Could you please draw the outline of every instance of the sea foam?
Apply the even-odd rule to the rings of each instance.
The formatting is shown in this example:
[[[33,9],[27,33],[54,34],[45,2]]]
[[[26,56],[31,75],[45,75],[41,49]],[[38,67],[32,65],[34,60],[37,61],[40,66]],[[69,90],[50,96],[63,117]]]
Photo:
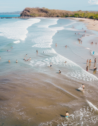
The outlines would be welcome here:
[[[10,23],[2,24],[0,27],[0,32],[3,34],[0,34],[2,36],[6,37],[10,39],[13,39],[19,41],[20,40],[24,41],[28,32],[27,28],[36,23],[40,22],[40,19],[19,19],[21,20]]]
[[[98,80],[98,78],[95,76],[87,72],[78,65],[72,61],[63,56],[59,54],[53,49],[51,47],[53,39],[53,37],[57,32],[57,31],[61,30],[66,29],[65,26],[60,27],[54,26],[56,27],[51,27],[49,26],[56,25],[58,20],[59,19],[49,19],[47,24],[47,21],[46,23],[41,25],[42,24],[38,24],[39,29],[40,28],[44,28],[43,29],[40,33],[39,31],[36,38],[33,37],[33,41],[32,39],[34,45],[31,47],[44,48],[42,49],[46,48],[45,49],[44,53],[43,58],[39,58],[39,60],[37,59],[33,59],[30,63],[31,66],[38,67],[50,66],[50,62],[52,62],[53,65],[58,65],[60,67],[64,67],[69,71],[67,72],[66,73],[62,71],[62,75],[63,74],[68,77],[75,78],[79,80],[87,81],[91,81]],[[63,62],[67,61],[67,63],[66,64]],[[44,56],[48,54],[48,57]],[[37,35],[32,34],[35,36]],[[71,24],[72,23],[68,24],[71,25]]]

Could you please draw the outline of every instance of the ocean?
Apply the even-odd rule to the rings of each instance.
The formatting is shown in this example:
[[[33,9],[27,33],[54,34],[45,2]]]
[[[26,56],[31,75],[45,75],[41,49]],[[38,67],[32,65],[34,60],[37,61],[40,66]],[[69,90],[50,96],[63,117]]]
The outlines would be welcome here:
[[[94,31],[87,29],[85,23],[71,19],[65,18],[66,19],[58,18],[32,18],[24,19],[16,18],[7,19],[5,18],[0,20],[0,76],[0,125],[5,126],[33,126],[69,126],[98,126],[98,107],[97,93],[98,87],[97,88],[98,80],[98,73],[94,74],[93,70],[94,64],[94,58],[98,56],[98,46],[97,39],[98,33]],[[89,67],[89,72],[86,71],[86,63],[87,59],[92,59],[92,64],[88,65]],[[85,94],[78,90],[82,84],[85,84]],[[66,120],[64,117],[67,110],[70,112],[69,120]],[[82,43],[79,42],[78,39],[82,39]],[[89,43],[94,42],[93,46]],[[92,51],[96,52],[92,55]],[[61,74],[59,74],[59,70],[61,70]],[[17,59],[18,63],[15,63]],[[10,60],[10,63],[7,62]],[[49,66],[52,64],[52,67]],[[98,67],[98,64],[95,65]]]

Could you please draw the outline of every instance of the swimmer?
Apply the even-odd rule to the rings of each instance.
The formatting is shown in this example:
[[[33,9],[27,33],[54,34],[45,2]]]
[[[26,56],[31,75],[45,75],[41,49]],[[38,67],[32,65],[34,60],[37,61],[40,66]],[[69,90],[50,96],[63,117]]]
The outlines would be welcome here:
[[[63,62],[66,63],[67,63],[67,61]]]
[[[27,54],[26,55],[27,57]]]
[[[1,61],[1,56],[0,59]]]
[[[31,60],[31,57],[28,59]]]
[[[82,89],[83,93],[85,88],[84,84],[83,83],[82,86],[83,91]]]
[[[10,63],[10,60],[7,61]]]
[[[57,48],[57,43],[55,45]]]
[[[60,73],[61,73],[60,69],[59,72]]]
[[[38,54],[38,50],[36,50],[37,55]]]
[[[52,67],[52,63],[50,61],[50,67]]]
[[[68,110],[67,112],[66,110],[65,118],[68,118],[69,116]]]
[[[67,48],[67,45],[64,47]]]
[[[13,48],[12,46],[11,48]]]
[[[18,63],[18,60],[16,60],[16,63]]]

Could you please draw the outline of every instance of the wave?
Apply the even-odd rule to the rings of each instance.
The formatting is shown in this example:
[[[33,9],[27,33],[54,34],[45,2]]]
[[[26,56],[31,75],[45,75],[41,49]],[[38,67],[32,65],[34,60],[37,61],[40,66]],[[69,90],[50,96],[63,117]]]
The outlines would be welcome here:
[[[54,49],[48,49],[44,52],[43,56],[44,57],[38,60],[36,59],[37,60],[32,60],[30,63],[31,66],[35,67],[39,67],[50,66],[50,63],[51,61],[54,66],[57,65],[59,66],[57,67],[65,67],[68,72],[63,72],[62,70],[62,74],[72,79],[76,78],[76,79],[84,81],[91,81],[98,80],[98,78],[90,73],[89,73],[83,69],[81,68],[83,67],[81,67],[72,61],[57,53],[56,53]],[[46,58],[45,54],[46,56],[48,53],[48,58]],[[66,64],[64,63],[66,60],[67,62]]]
[[[51,27],[51,28],[48,26],[55,25],[56,25],[58,20],[59,19],[49,19],[49,22],[41,25],[38,25],[39,28],[44,28],[42,29],[46,31],[42,32],[41,32],[37,34],[39,37],[35,38],[36,39],[32,38],[34,39],[32,40],[34,44],[32,47],[45,48],[51,48],[52,43],[53,39],[53,36],[58,32],[56,31],[62,30],[65,28],[63,27]],[[35,36],[36,36],[36,32],[35,34],[32,35]]]
[[[36,23],[40,22],[40,19],[28,19],[26,20],[21,20],[9,23],[3,24],[0,26],[0,32],[2,32],[2,34],[0,34],[2,36],[9,38],[9,39],[20,40],[24,41],[28,32],[27,28]]]
[[[16,43],[16,44],[21,42],[18,40],[16,41],[12,42],[15,43]]]

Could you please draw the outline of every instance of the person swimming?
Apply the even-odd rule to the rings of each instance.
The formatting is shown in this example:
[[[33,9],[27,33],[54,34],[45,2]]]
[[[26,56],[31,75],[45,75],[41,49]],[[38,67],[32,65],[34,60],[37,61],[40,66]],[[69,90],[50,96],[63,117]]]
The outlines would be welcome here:
[[[52,67],[52,63],[50,61],[50,67]]]
[[[1,56],[0,59],[1,61]]]
[[[68,118],[69,116],[68,110],[67,112],[66,110],[65,118]]]
[[[64,47],[67,48],[67,45]]]
[[[84,90],[82,90],[84,93],[85,86],[86,85],[82,84],[82,89]]]
[[[16,63],[18,63],[18,60],[16,60]]]
[[[60,73],[61,73],[60,69],[59,72]]]
[[[7,61],[10,63],[10,60]]]

